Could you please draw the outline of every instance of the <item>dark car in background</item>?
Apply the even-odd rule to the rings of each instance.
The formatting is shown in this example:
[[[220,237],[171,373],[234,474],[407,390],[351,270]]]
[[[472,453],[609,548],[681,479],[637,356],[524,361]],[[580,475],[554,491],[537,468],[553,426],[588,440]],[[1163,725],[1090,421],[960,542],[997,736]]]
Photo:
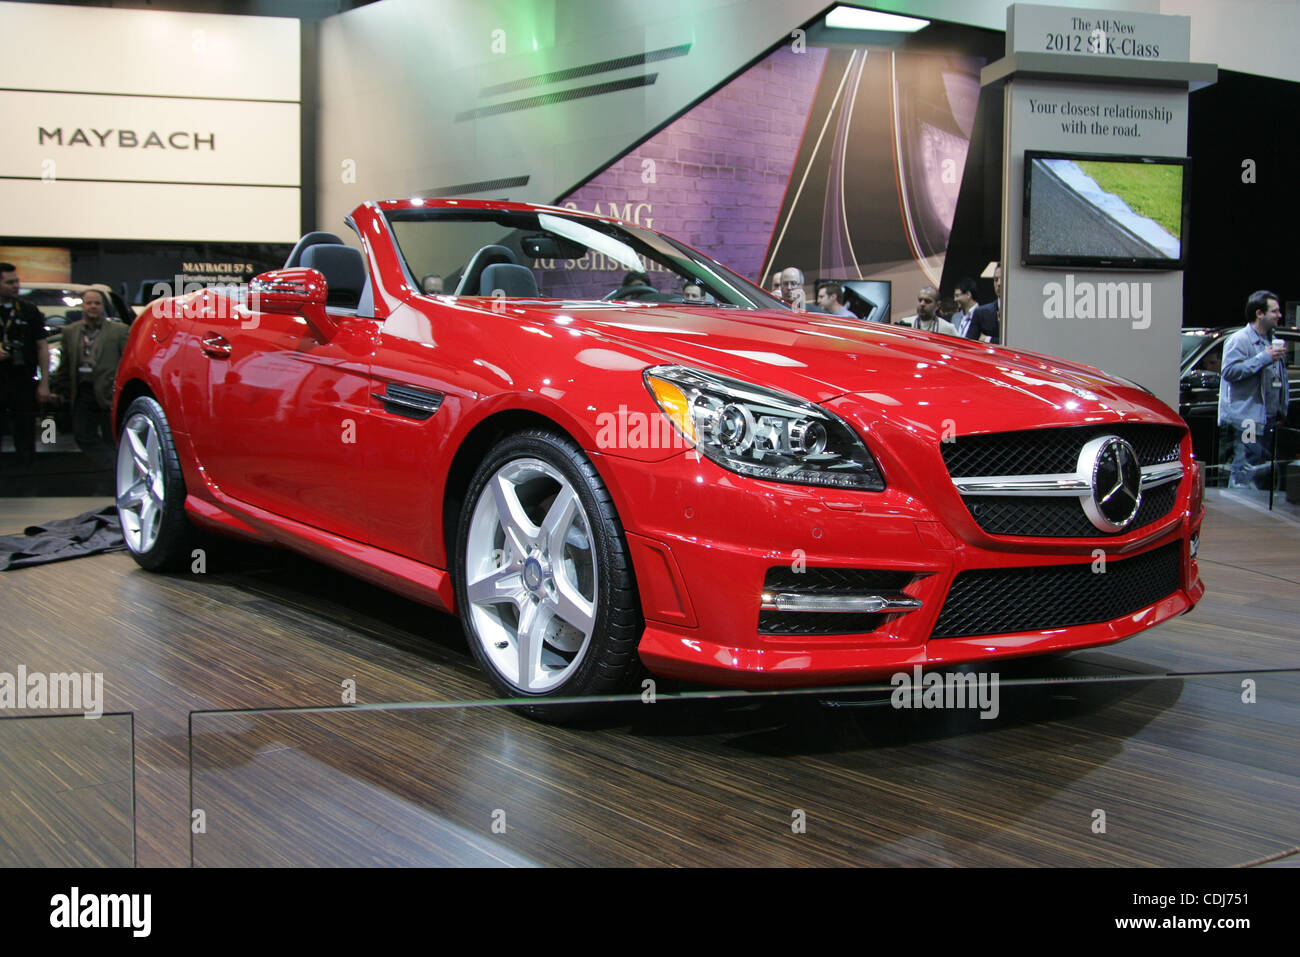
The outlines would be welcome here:
[[[1227,338],[1243,327],[1237,326],[1215,328],[1185,328],[1182,332],[1180,376],[1179,413],[1190,427],[1195,457],[1208,465],[1228,464],[1219,462],[1217,413],[1223,350]],[[1283,459],[1300,457],[1300,330],[1280,326],[1273,335],[1287,343],[1286,361],[1290,387],[1290,405],[1285,425],[1278,433],[1278,456]]]
[[[180,291],[175,289],[173,277],[157,279],[147,279],[140,282],[132,301],[136,314],[142,311],[145,306],[157,299],[180,294]]]

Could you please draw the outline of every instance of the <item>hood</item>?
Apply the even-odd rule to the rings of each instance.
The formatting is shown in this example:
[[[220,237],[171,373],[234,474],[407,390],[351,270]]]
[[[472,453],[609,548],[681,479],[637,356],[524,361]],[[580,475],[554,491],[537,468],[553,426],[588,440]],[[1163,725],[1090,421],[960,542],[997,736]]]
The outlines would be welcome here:
[[[942,335],[815,314],[771,310],[755,311],[659,304],[607,306],[583,302],[522,309],[528,321],[546,324],[557,321],[613,343],[636,348],[648,360],[703,368],[822,403],[853,393],[857,403],[890,418],[911,418],[931,426],[953,417],[958,434],[1055,425],[1141,421],[1180,422],[1173,410],[1142,389],[1114,379],[1089,366],[1032,353]],[[976,410],[983,421],[996,408],[1000,413],[995,424],[971,428]]]

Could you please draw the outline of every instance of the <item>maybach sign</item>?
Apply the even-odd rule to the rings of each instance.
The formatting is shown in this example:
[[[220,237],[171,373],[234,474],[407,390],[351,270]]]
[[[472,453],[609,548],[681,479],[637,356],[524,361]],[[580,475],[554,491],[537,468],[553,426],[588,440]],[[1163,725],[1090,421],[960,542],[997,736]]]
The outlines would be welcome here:
[[[157,131],[139,132],[134,130],[109,128],[105,130],[76,128],[68,130],[61,126],[50,129],[38,126],[38,145],[83,146],[94,148],[146,149],[153,148],[179,150],[215,149],[215,133],[176,131],[164,134]]]

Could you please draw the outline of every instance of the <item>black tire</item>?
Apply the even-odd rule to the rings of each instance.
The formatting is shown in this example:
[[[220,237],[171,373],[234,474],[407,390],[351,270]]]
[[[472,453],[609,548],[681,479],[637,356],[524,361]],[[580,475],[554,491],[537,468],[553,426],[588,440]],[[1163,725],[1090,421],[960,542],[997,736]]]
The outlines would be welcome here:
[[[196,537],[184,511],[187,490],[169,424],[161,405],[152,397],[140,396],[131,403],[122,417],[122,428],[118,436],[118,453],[115,467],[118,509],[128,550],[139,566],[152,571],[186,570],[192,561],[192,548]],[[162,487],[162,499],[157,520],[157,533],[152,542],[146,543],[143,536],[133,536],[128,530],[133,510],[128,500],[133,484],[129,430],[139,432],[143,425],[146,420],[157,439],[158,449],[157,464],[162,482],[149,484]]]
[[[595,709],[586,705],[543,705],[548,698],[619,694],[634,690],[644,672],[636,651],[644,626],[631,560],[615,506],[596,468],[576,444],[566,437],[538,428],[509,435],[493,448],[479,465],[469,485],[459,521],[453,567],[455,589],[459,612],[471,651],[493,687],[501,696],[514,699],[536,699],[539,705],[521,704],[516,710],[547,721],[562,722],[595,716]],[[572,671],[557,685],[539,693],[530,692],[514,682],[494,664],[475,625],[476,616],[467,596],[467,552],[475,510],[493,476],[505,467],[535,459],[555,469],[571,486],[583,511],[583,524],[590,532],[589,538],[578,537],[586,545],[582,553],[594,562],[594,624],[588,641],[567,666]],[[541,652],[556,657],[555,649],[546,641]],[[521,586],[527,580],[520,574]]]

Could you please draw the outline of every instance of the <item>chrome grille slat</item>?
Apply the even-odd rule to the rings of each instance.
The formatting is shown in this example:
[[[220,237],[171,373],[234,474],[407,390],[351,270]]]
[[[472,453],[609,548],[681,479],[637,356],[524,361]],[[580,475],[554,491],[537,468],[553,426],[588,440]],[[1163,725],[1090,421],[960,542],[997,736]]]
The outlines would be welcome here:
[[[1105,537],[1116,532],[1102,531],[1087,519],[1083,507],[1091,494],[1092,475],[1081,474],[1080,454],[1088,443],[1113,434],[1130,444],[1140,463],[1143,501],[1124,533],[1165,519],[1175,504],[1177,487],[1184,473],[1180,452],[1184,429],[1166,424],[1120,423],[1111,425],[1038,429],[960,437],[941,443],[941,451],[955,487],[976,522],[989,534],[1028,537]]]

